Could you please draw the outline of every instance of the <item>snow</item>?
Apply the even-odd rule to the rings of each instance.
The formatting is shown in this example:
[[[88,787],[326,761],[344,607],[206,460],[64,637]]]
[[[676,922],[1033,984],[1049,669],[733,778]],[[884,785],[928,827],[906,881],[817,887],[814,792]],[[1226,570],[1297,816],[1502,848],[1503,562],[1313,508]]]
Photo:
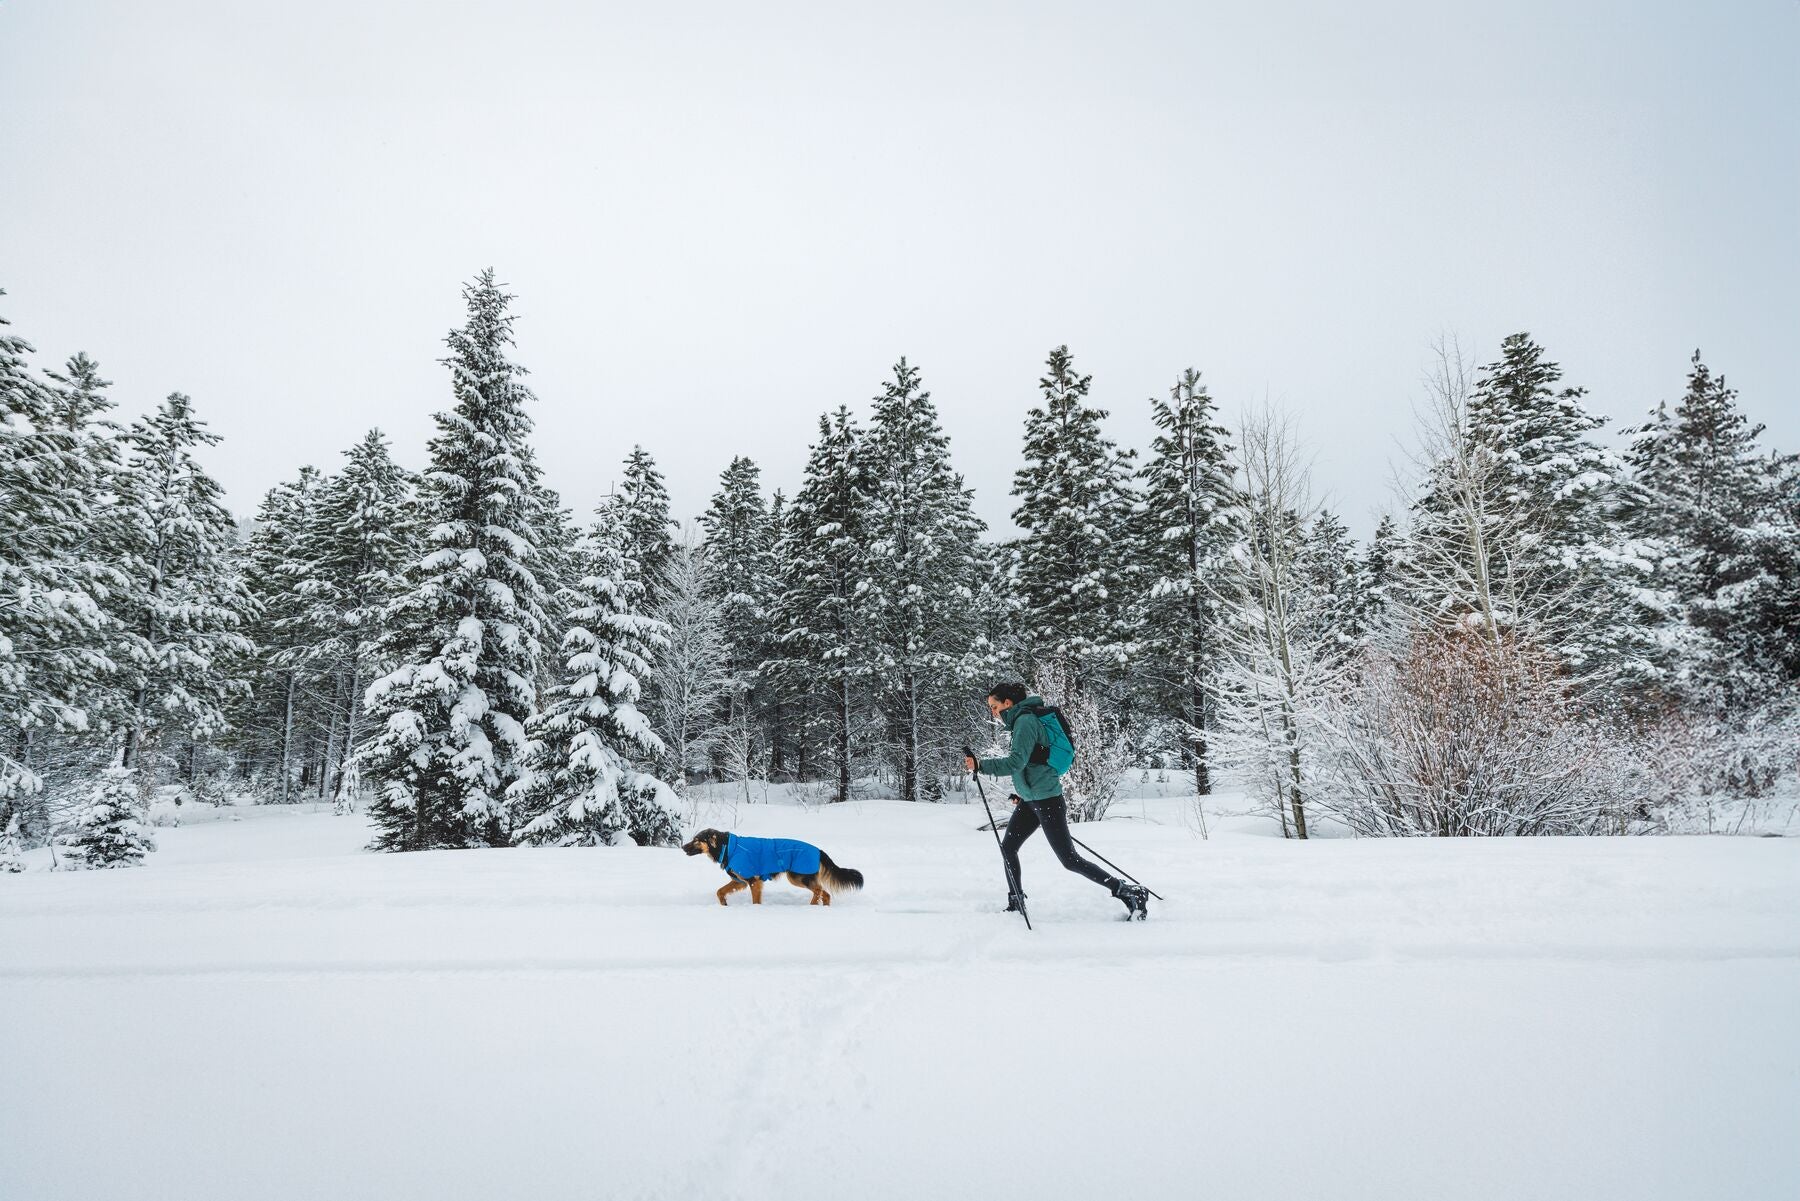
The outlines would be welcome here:
[[[218,820],[166,830],[144,868],[104,873],[29,873],[0,880],[0,1198],[84,1198],[752,1198],[794,1196],[1042,1198],[1788,1198],[1800,1193],[1793,1138],[1800,1109],[1800,839],[1708,838],[1281,841],[1254,819],[1212,817],[1213,838],[1196,839],[1179,800],[1129,800],[1075,834],[1165,894],[1146,924],[1120,923],[1118,902],[1057,866],[1039,839],[1023,852],[1035,932],[1003,912],[997,853],[978,806],[707,804],[699,824],[811,841],[869,878],[868,890],[810,909],[801,889],[772,885],[763,906],[716,906],[717,868],[670,850],[619,848],[368,854],[362,819],[276,809],[219,810]]]

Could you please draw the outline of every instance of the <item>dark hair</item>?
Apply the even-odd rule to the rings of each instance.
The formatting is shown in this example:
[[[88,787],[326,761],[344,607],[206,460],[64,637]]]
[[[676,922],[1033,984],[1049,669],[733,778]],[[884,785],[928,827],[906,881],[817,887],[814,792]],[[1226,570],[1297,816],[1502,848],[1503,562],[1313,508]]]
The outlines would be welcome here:
[[[988,695],[999,701],[1009,701],[1015,704],[1021,703],[1026,699],[1027,691],[1023,683],[1013,682],[1003,682],[997,684],[989,691]]]

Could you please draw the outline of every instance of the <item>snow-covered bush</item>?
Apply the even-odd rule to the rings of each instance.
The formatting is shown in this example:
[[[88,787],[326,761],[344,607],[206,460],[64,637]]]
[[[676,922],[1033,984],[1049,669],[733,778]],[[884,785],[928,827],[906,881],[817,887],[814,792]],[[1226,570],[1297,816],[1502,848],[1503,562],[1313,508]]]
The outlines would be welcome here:
[[[1327,807],[1359,834],[1392,836],[1547,835],[1621,832],[1648,815],[1635,745],[1617,726],[1582,709],[1570,693],[1567,677],[1554,655],[1505,635],[1496,642],[1474,627],[1416,629],[1396,650],[1372,649],[1358,665],[1357,686],[1342,690],[1327,711],[1330,733],[1320,762],[1328,786],[1321,795]]]
[[[25,871],[22,855],[18,815],[15,813],[9,817],[5,830],[0,835],[0,874],[7,874]]]
[[[105,869],[137,866],[156,845],[143,824],[144,803],[138,792],[135,770],[126,768],[108,768],[95,780],[86,804],[74,820],[74,831],[63,839],[67,869]]]
[[[1800,701],[1785,698],[1748,713],[1727,718],[1676,710],[1647,721],[1639,734],[1642,790],[1660,828],[1674,833],[1737,833],[1784,827],[1793,794],[1800,791]]]
[[[1131,735],[1125,724],[1114,716],[1111,706],[1105,706],[1088,690],[1080,686],[1066,659],[1056,658],[1041,663],[1034,678],[1034,690],[1061,711],[1076,751],[1074,762],[1063,778],[1068,817],[1071,822],[1094,821],[1103,818],[1117,796],[1122,773],[1132,765]]]

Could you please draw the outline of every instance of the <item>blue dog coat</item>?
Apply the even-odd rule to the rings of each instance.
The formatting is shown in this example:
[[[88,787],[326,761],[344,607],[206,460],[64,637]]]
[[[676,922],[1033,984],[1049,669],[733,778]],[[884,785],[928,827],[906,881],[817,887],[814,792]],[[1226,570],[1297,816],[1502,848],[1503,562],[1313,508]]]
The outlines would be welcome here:
[[[817,848],[799,840],[743,837],[732,834],[727,837],[726,847],[720,863],[721,867],[745,879],[769,878],[788,871],[804,876],[819,872],[821,851]]]

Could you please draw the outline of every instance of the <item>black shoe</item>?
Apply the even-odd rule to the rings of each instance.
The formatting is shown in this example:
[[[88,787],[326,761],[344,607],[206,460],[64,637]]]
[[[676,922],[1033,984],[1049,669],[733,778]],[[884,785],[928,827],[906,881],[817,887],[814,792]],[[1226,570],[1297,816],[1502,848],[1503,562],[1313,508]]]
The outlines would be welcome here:
[[[1026,894],[1020,893],[1009,893],[1009,899],[1005,912],[1016,912],[1023,910],[1023,904]]]
[[[1119,886],[1115,894],[1127,908],[1127,920],[1145,920],[1147,916],[1147,907],[1149,896],[1148,890],[1142,886],[1124,881]]]

